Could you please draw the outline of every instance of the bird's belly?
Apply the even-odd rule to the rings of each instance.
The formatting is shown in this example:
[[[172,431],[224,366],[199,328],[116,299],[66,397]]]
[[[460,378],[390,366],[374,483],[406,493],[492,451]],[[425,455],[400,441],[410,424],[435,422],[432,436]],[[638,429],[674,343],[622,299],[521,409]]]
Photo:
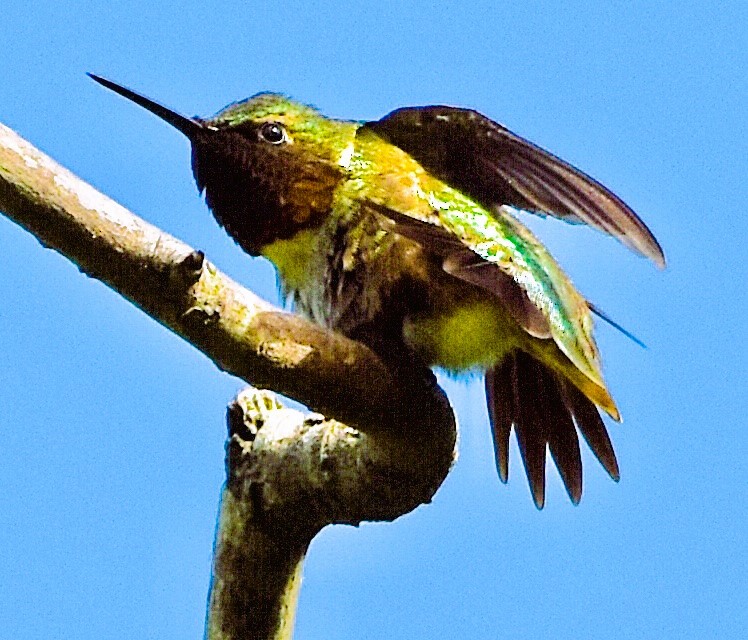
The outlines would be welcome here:
[[[386,335],[385,344],[395,335],[400,334],[405,345],[431,366],[441,367],[453,372],[485,369],[496,364],[520,342],[519,328],[499,299],[484,290],[459,280],[446,273],[439,262],[429,259],[418,245],[398,237],[390,245],[380,241],[367,255],[360,247],[352,271],[328,258],[340,254],[324,245],[327,235],[306,229],[289,239],[276,241],[263,248],[263,254],[274,263],[286,292],[292,294],[297,310],[314,321],[360,339],[360,328],[365,327],[365,337],[375,339],[371,347],[376,348],[378,331]],[[338,282],[339,286],[331,288],[331,282]]]
[[[459,372],[474,369],[485,369],[497,363],[517,345],[515,324],[497,300],[487,296],[471,296],[435,309],[406,317],[403,327],[403,337],[408,346],[427,360],[430,365],[441,367],[453,372]]]

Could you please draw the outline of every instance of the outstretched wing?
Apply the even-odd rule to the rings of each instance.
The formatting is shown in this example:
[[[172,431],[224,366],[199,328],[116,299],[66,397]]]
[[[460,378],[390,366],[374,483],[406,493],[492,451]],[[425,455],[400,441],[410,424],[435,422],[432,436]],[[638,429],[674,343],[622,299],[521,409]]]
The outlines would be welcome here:
[[[663,251],[652,233],[630,207],[597,181],[567,163],[475,111],[445,106],[399,108],[378,121],[368,122],[364,126],[408,153],[431,173],[478,201],[490,210],[506,205],[575,223],[582,222],[614,236],[633,250],[651,259],[661,268],[665,263]]]

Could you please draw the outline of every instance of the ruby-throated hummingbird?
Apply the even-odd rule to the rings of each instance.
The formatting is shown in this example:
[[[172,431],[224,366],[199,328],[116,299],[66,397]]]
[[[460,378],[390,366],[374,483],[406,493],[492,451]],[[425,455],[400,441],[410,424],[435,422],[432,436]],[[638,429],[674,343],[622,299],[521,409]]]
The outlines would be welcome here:
[[[582,469],[577,428],[613,480],[619,480],[617,461],[598,408],[620,421],[620,414],[603,381],[590,312],[599,312],[578,292],[550,254],[516,216],[517,209],[584,223],[610,234],[662,267],[666,260],[653,234],[627,205],[594,179],[475,111],[445,106],[401,108],[374,122],[335,120],[279,94],[263,93],[229,106],[210,119],[187,118],[103,77],[91,76],[97,82],[151,111],[186,135],[192,145],[192,166],[197,185],[217,220],[248,254],[265,256],[275,265],[282,288],[300,312],[323,325],[368,344],[386,358],[395,352],[453,372],[485,370],[486,394],[500,479],[507,482],[509,437],[513,426],[536,506],[544,504],[546,449],[550,451],[573,503],[579,502],[582,491]]]

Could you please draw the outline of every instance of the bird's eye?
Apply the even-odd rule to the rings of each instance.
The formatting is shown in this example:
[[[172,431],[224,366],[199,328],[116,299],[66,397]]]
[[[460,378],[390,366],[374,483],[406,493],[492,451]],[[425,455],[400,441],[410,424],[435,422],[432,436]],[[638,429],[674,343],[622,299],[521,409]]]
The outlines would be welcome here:
[[[263,141],[273,144],[280,144],[287,141],[287,135],[283,126],[276,122],[266,122],[259,128],[258,132],[259,138]]]

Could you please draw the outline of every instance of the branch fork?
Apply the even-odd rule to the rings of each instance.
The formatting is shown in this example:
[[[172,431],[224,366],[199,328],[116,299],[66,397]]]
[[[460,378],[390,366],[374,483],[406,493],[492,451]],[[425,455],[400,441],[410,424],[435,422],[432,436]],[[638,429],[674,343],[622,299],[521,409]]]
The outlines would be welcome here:
[[[303,559],[311,539],[326,525],[335,523],[356,524],[365,520],[392,520],[430,500],[448,473],[455,457],[456,425],[449,403],[427,368],[391,366],[363,345],[273,307],[220,272],[204,255],[132,214],[65,169],[4,126],[0,124],[0,210],[48,247],[71,259],[82,272],[101,281],[204,353],[217,367],[256,386],[275,390],[303,403],[318,413],[307,414],[283,407],[271,392],[249,387],[228,408],[227,479],[221,497],[206,633],[211,640],[291,639]]]

